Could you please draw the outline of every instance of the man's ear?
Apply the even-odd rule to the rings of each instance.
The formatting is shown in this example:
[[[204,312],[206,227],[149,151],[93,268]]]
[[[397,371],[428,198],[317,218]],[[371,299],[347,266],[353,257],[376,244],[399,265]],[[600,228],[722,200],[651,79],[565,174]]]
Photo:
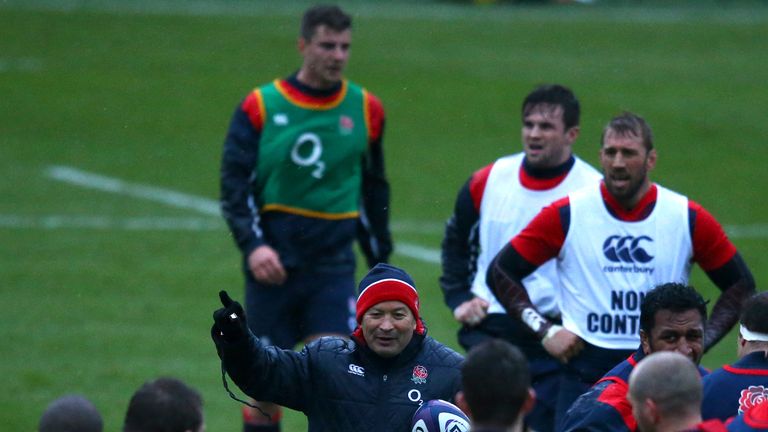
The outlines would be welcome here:
[[[651,399],[646,398],[643,404],[649,417],[653,422],[653,424],[659,424],[661,420],[658,408],[655,402]]]
[[[566,136],[569,140],[569,144],[572,144],[577,139],[580,134],[580,127],[578,126],[574,126],[572,127],[566,131]]]
[[[532,388],[528,388],[528,394],[522,406],[521,410],[521,414],[524,415],[531,412],[534,409],[536,401],[536,391]]]
[[[648,155],[646,162],[647,170],[651,171],[655,168],[657,160],[657,153],[655,148],[651,149]]]
[[[648,355],[652,352],[650,343],[649,336],[645,331],[641,329],[639,332],[640,337],[641,341],[641,346],[643,350],[644,354]]]
[[[303,37],[299,37],[297,43],[297,48],[299,52],[303,54],[305,48],[307,44],[307,42]]]
[[[456,406],[464,412],[467,416],[471,418],[472,416],[470,408],[466,401],[463,391],[458,391],[455,396],[455,398]]]
[[[740,347],[744,347],[747,342],[742,336],[740,333],[737,337],[737,342]]]

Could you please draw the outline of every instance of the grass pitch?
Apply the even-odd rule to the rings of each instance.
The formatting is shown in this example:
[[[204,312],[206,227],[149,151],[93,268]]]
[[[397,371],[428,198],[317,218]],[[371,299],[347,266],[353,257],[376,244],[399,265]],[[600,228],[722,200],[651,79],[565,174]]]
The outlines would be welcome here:
[[[219,288],[243,298],[236,248],[219,218],[206,209],[185,207],[117,190],[87,188],[52,178],[49,167],[62,166],[121,182],[181,192],[209,201],[217,198],[219,158],[223,136],[235,104],[254,86],[294,71],[300,62],[295,46],[299,15],[307,3],[196,1],[59,1],[0,2],[0,323],[3,344],[0,373],[7,385],[0,398],[0,429],[33,430],[46,403],[67,392],[83,393],[104,413],[107,430],[119,430],[130,394],[145,380],[162,375],[179,376],[202,391],[209,431],[239,430],[238,406],[221,389],[218,361],[208,334]],[[768,102],[766,45],[768,9],[735,1],[668,6],[653,2],[606,2],[587,7],[479,6],[421,1],[408,3],[352,2],[344,5],[356,16],[349,76],[381,97],[389,114],[385,142],[393,195],[392,214],[399,251],[392,260],[412,273],[422,293],[425,316],[432,335],[454,346],[456,328],[436,286],[440,268],[432,262],[457,190],[473,170],[519,148],[519,103],[537,83],[560,82],[573,87],[583,104],[582,135],[574,149],[589,162],[596,163],[601,126],[614,114],[628,108],[645,116],[654,129],[660,160],[652,179],[688,195],[708,208],[726,227],[754,273],[760,289],[768,279],[768,211],[764,195]],[[716,367],[735,357],[733,334],[705,357],[705,366]],[[717,292],[698,269],[691,281],[711,299]],[[302,414],[287,413],[285,431],[305,429]],[[414,245],[427,253],[418,259],[406,252]]]

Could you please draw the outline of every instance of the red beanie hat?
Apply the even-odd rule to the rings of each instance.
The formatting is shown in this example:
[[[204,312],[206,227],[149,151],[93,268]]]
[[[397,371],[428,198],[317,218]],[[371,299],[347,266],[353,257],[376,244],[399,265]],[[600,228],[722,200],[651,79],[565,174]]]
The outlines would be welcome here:
[[[407,273],[396,267],[381,263],[372,268],[369,272],[361,281],[359,285],[359,295],[356,306],[356,320],[359,325],[363,316],[368,309],[379,303],[387,301],[399,301],[405,304],[413,314],[417,324],[416,329],[417,334],[424,334],[425,330],[419,314],[419,297],[413,281]]]

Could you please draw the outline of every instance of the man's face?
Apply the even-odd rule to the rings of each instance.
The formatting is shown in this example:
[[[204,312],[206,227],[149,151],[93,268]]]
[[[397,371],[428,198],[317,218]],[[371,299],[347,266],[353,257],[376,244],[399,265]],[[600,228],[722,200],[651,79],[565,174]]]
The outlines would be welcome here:
[[[406,305],[399,301],[387,301],[376,304],[363,314],[361,325],[364,338],[369,348],[381,357],[393,357],[402,352],[411,340],[416,326],[416,321],[414,315]]]
[[[576,126],[566,130],[563,119],[563,108],[558,105],[540,104],[533,107],[529,113],[523,117],[522,134],[523,149],[528,163],[535,168],[548,168],[557,166],[567,161],[571,154],[571,145],[578,135],[580,129]]]
[[[344,70],[348,62],[351,39],[351,29],[338,32],[324,25],[319,25],[310,40],[299,38],[299,49],[304,59],[300,73],[300,77],[304,83],[316,88],[328,88],[339,82],[343,77]]]
[[[664,309],[658,311],[655,316],[655,321],[650,336],[641,330],[640,334],[643,351],[647,354],[660,351],[675,351],[686,356],[698,365],[703,354],[703,341],[704,325],[702,317],[698,310],[692,309],[682,312],[674,312],[670,310]]]
[[[647,151],[641,137],[629,135],[625,136],[619,135],[610,129],[605,135],[604,141],[600,153],[600,160],[604,175],[605,184],[610,194],[626,207],[634,207],[651,185],[647,174],[655,167],[656,157],[656,150]]]

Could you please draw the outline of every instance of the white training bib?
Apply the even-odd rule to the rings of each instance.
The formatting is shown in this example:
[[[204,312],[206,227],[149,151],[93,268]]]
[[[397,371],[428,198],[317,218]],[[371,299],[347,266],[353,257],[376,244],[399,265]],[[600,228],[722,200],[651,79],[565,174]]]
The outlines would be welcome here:
[[[477,261],[477,270],[471,289],[474,295],[490,302],[488,313],[506,313],[506,311],[491,292],[486,283],[486,273],[489,265],[498,252],[538,214],[542,208],[576,190],[587,185],[597,185],[601,176],[597,171],[579,158],[575,158],[575,163],[563,181],[552,189],[539,191],[527,189],[520,183],[520,172],[525,153],[517,153],[497,160],[491,169],[481,202],[480,211],[479,240],[480,249]],[[545,263],[523,281],[533,303],[543,315],[558,315],[557,298],[559,289],[554,259]]]
[[[558,260],[558,269],[562,285],[562,325],[593,345],[611,349],[636,349],[639,343],[640,303],[647,291],[660,284],[671,282],[687,283],[691,268],[693,249],[689,226],[688,201],[686,197],[657,185],[657,200],[653,211],[644,221],[624,222],[613,217],[606,208],[598,186],[593,186],[578,191],[570,195],[570,227]]]

